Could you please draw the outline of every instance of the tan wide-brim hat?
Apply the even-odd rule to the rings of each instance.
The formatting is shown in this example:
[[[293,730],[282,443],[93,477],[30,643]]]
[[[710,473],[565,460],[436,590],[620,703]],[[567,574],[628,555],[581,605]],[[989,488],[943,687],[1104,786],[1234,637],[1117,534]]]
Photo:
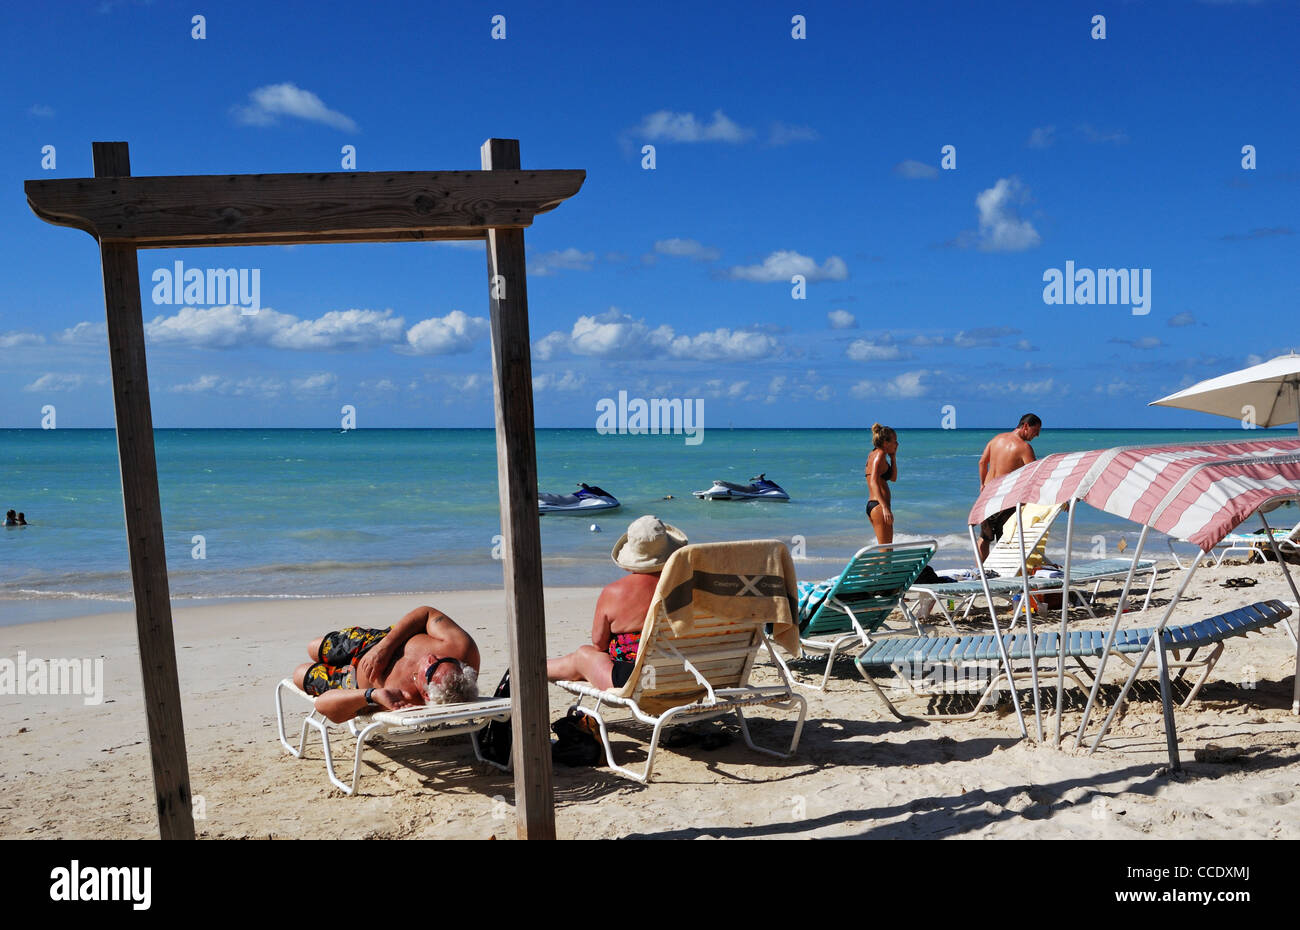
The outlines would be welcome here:
[[[655,516],[645,515],[632,522],[611,550],[611,556],[616,565],[630,572],[641,573],[660,572],[672,553],[689,544],[686,535],[676,527],[665,523]]]

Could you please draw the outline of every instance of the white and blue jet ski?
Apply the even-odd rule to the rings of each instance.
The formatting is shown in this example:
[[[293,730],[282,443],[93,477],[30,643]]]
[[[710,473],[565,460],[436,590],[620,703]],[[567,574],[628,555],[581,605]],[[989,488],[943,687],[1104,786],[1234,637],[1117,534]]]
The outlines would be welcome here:
[[[577,491],[572,494],[563,495],[548,493],[539,493],[539,510],[540,514],[555,513],[583,513],[615,509],[621,506],[619,501],[612,495],[600,488],[581,483]]]
[[[703,500],[762,500],[789,501],[789,494],[776,482],[766,479],[765,474],[750,479],[750,484],[740,484],[722,480],[714,480],[712,487],[706,490],[693,492],[694,496]]]

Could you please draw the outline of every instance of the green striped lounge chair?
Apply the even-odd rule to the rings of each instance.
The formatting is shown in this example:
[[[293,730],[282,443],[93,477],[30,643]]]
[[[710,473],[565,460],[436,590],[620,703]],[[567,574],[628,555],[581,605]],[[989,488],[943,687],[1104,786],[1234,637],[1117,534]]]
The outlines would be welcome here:
[[[872,638],[895,608],[900,609],[909,622],[914,622],[904,602],[904,596],[937,551],[937,541],[931,539],[918,542],[870,545],[859,550],[850,560],[828,594],[806,620],[800,619],[800,644],[804,652],[827,653],[826,666],[818,690],[825,691],[835,656],[856,647],[871,648]]]
[[[895,693],[926,695],[967,692],[979,694],[974,709],[966,713],[926,714],[927,720],[968,719],[974,717],[991,697],[1008,684],[995,634],[898,638],[881,640],[855,658],[855,666],[897,719],[910,719],[899,712],[874,677],[888,671],[895,673]],[[1190,668],[1203,670],[1180,707],[1187,708],[1210,676],[1224,649],[1224,640],[1274,626],[1292,613],[1291,608],[1277,599],[1256,603],[1190,624],[1167,628],[1162,635],[1170,669],[1177,669],[1180,680]],[[1092,675],[1084,659],[1099,658],[1104,650],[1107,630],[1067,632],[1065,653],[1083,672]],[[1150,628],[1118,630],[1110,653],[1133,665],[1128,656],[1143,651],[1152,633]],[[1017,681],[1025,681],[1031,656],[1029,636],[1004,634],[1003,640],[1013,666],[1018,664]],[[1045,633],[1035,636],[1031,661],[1054,664],[1058,656],[1059,633]],[[1080,689],[1088,690],[1074,672],[1067,670],[1066,674]],[[1197,659],[1198,650],[1209,647],[1209,652]]]

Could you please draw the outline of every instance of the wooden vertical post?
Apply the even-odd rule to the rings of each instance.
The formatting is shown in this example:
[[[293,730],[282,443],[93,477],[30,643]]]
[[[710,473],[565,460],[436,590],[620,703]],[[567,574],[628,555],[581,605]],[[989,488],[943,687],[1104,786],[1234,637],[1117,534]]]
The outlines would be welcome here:
[[[549,694],[545,671],[546,651],[533,401],[523,229],[489,229],[487,246],[499,491],[504,542],[506,609],[510,654],[514,763],[518,833],[520,839],[555,839],[549,721]],[[519,140],[489,139],[481,147],[481,169],[520,169]]]
[[[137,256],[134,243],[100,243],[117,435],[146,713],[161,839],[194,839],[194,828],[169,595],[146,362]],[[97,178],[125,177],[131,174],[126,142],[93,143],[94,172]]]

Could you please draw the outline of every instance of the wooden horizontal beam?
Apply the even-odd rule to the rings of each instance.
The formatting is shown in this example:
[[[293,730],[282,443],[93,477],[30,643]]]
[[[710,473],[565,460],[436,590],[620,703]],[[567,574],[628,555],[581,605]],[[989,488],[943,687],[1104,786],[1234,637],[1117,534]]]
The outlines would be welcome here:
[[[27,180],[24,187],[31,209],[46,222],[85,230],[101,242],[130,242],[138,248],[192,247],[329,242],[399,241],[483,238],[488,228],[525,228],[536,215],[553,209],[580,189],[586,177],[583,170],[435,172],[347,172],[308,174],[157,176]]]

